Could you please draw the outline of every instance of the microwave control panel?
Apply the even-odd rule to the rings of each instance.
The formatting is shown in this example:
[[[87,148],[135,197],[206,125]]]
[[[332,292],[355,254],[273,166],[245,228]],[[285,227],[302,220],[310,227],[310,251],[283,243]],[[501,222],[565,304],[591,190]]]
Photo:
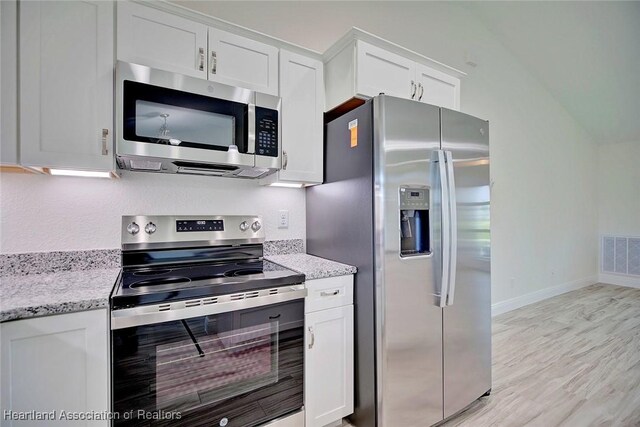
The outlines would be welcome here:
[[[256,126],[256,146],[255,153],[259,155],[277,157],[278,155],[278,112],[279,111],[255,106]]]

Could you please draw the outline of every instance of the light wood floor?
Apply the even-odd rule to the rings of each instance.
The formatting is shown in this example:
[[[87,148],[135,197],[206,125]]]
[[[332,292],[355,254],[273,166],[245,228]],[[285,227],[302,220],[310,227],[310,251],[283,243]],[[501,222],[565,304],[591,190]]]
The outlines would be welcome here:
[[[447,427],[460,426],[480,427],[485,426],[542,426],[546,427],[561,426],[577,427],[590,426],[640,426],[640,290],[608,285],[599,284],[565,294],[495,317],[493,323],[493,387],[491,396],[478,400],[470,409],[443,425]]]
[[[480,399],[467,410],[439,427],[515,427],[528,426],[537,427],[640,426],[640,290],[610,285],[598,284],[568,293],[493,318],[493,386],[491,396]],[[345,421],[344,426],[353,427]]]

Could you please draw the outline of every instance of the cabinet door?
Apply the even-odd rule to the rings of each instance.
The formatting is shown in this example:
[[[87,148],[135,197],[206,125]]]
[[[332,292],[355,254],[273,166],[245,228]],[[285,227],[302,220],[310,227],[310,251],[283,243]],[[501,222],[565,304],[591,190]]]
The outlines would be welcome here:
[[[13,0],[5,0],[0,2],[0,44],[0,118],[0,165],[18,165],[17,118],[17,2]]]
[[[113,52],[113,3],[105,1],[26,1],[20,3],[19,51],[20,63],[20,132],[21,164],[29,166],[54,167],[73,169],[114,170],[112,147]]]
[[[360,96],[372,97],[382,93],[393,96],[411,99],[416,93],[415,73],[415,63],[408,59],[362,41],[358,41],[356,47],[356,59],[357,63],[356,80],[356,91]]]
[[[307,331],[305,342],[306,355],[305,362],[305,395],[306,427],[320,427],[339,420],[353,412],[354,397],[353,380],[353,306],[349,305],[331,309],[314,312],[306,315],[305,320]]]
[[[106,426],[110,424],[107,420],[79,421],[60,420],[60,411],[103,413],[109,409],[108,352],[108,338],[107,313],[105,309],[6,322],[1,325],[1,379],[2,411],[35,412],[56,411],[58,420],[43,421],[43,425],[77,425]],[[2,426],[25,425],[29,422],[4,420]]]
[[[209,71],[209,80],[215,81],[226,84],[245,88],[277,96],[278,92],[278,48],[217,29],[209,28]]]
[[[323,127],[324,95],[323,62],[312,59],[286,51],[280,51],[280,92],[282,100],[282,140],[283,166],[279,173],[279,180],[307,183],[321,183],[323,179]]]
[[[117,32],[117,58],[123,61],[145,65],[150,67],[206,79],[207,26],[144,5],[126,2],[117,2],[118,13]]]
[[[421,64],[417,64],[416,69],[417,81],[419,86],[416,99],[426,103],[435,105],[455,110],[459,110],[460,91],[460,80],[456,78]]]

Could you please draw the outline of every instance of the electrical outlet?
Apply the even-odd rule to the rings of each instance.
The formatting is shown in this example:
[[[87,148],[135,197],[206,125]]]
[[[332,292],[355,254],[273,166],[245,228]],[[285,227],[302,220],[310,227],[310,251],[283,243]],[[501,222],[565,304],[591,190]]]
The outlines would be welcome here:
[[[287,210],[280,210],[278,213],[278,228],[285,229],[289,227],[289,211]]]

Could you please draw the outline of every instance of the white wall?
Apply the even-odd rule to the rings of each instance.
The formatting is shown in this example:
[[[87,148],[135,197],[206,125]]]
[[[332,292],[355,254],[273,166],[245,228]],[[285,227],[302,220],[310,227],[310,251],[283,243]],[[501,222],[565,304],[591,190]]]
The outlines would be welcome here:
[[[147,214],[262,214],[267,240],[298,238],[305,239],[305,205],[304,190],[284,188],[260,187],[256,181],[203,177],[124,172],[120,180],[44,176],[40,175],[4,173],[0,175],[0,252],[7,253],[66,250],[105,249],[119,248],[120,244],[122,215]],[[277,209],[288,209],[290,213],[290,227],[286,229],[277,229]]]
[[[181,5],[323,52],[352,26],[356,26],[469,73],[462,81],[462,111],[490,120],[493,191],[492,196],[492,240],[493,302],[505,302],[512,307],[528,299],[523,295],[550,295],[558,289],[565,289],[594,281],[597,273],[597,175],[597,148],[575,121],[473,14],[461,5],[444,2],[180,2]],[[464,60],[466,51],[473,52],[480,66],[474,69],[466,65]]]
[[[640,237],[640,141],[623,143],[609,144],[599,147],[598,162],[599,227],[599,234],[626,237]],[[640,288],[640,276],[599,273],[600,282]]]
[[[599,205],[599,231],[601,235],[612,235],[640,237],[640,141],[604,145],[599,147],[598,161]]]

